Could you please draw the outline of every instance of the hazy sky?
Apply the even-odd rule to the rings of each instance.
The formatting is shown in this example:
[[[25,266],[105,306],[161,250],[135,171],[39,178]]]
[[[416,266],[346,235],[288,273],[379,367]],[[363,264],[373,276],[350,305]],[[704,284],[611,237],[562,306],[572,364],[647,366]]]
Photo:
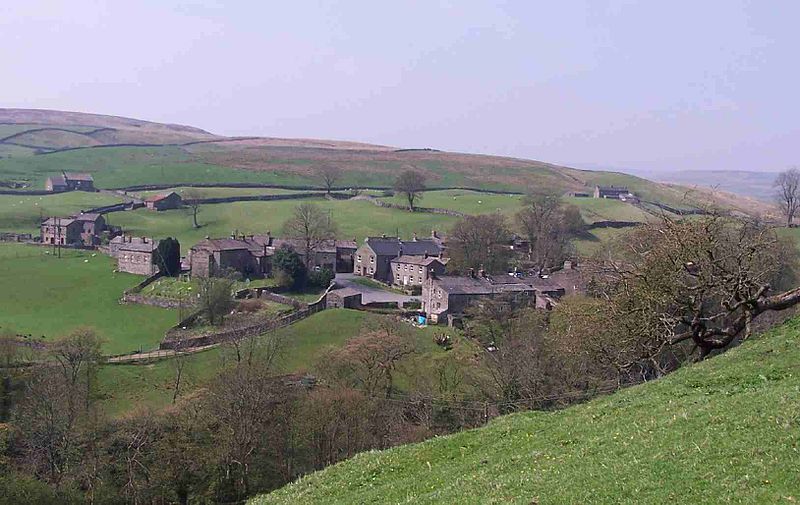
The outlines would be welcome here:
[[[194,125],[221,134],[345,139],[392,145],[511,155],[567,164],[656,169],[738,169],[779,170],[800,162],[800,72],[798,65],[800,4],[797,0],[587,1],[448,2],[420,1],[179,1],[0,0],[0,106],[75,110]]]

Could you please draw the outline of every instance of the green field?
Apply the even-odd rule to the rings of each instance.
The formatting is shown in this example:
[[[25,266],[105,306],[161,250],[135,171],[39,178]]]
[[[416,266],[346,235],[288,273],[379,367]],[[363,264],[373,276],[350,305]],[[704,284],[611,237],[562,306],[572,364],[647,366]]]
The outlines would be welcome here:
[[[61,259],[54,256],[50,248],[15,244],[0,244],[0,315],[0,327],[35,337],[43,336],[48,339],[63,335],[80,326],[92,326],[106,341],[103,351],[110,354],[129,352],[142,347],[146,349],[156,347],[167,329],[177,321],[177,311],[137,305],[123,305],[118,302],[124,290],[137,284],[144,278],[130,274],[113,272],[115,264],[111,258],[98,253],[63,249]]]
[[[283,172],[239,170],[201,162],[179,147],[109,147],[64,151],[46,155],[13,157],[0,159],[0,179],[22,179],[31,181],[31,189],[43,189],[45,179],[62,171],[76,171],[92,173],[97,187],[107,188],[146,184],[217,183],[241,182],[298,185],[311,183],[311,179]]]
[[[518,211],[521,206],[522,195],[515,195],[491,194],[465,190],[441,190],[424,192],[422,198],[414,204],[421,207],[444,208],[468,214],[478,214],[498,212],[510,215]],[[404,205],[408,204],[403,196],[398,195],[390,198],[383,198],[383,200],[399,205]]]
[[[631,204],[617,200],[609,199],[581,198],[568,197],[564,198],[565,202],[578,207],[585,222],[592,223],[599,221],[621,221],[644,222],[650,222],[656,219],[654,216]]]
[[[283,225],[299,203],[296,199],[265,202],[242,202],[202,205],[197,218],[202,227],[194,230],[189,212],[185,209],[156,212],[140,209],[135,211],[117,212],[109,215],[111,222],[136,235],[145,235],[157,238],[172,236],[179,239],[183,252],[204,237],[226,237],[235,230],[245,234],[262,234],[270,231],[274,234],[280,234]],[[448,231],[458,219],[451,216],[407,212],[401,210],[378,207],[366,201],[337,200],[333,201],[322,198],[313,198],[302,201],[315,203],[328,212],[339,227],[339,237],[343,239],[356,239],[359,243],[367,236],[384,234],[409,237],[414,233],[424,236],[430,235],[432,229]]]
[[[301,372],[311,369],[324,347],[341,345],[348,339],[357,335],[365,322],[382,316],[360,311],[341,309],[323,311],[276,332],[282,343],[282,347],[277,363],[280,372]],[[100,381],[102,385],[105,408],[112,414],[121,414],[138,405],[145,405],[156,408],[166,406],[171,402],[173,382],[175,371],[173,361],[165,360],[146,365],[107,365],[101,368]],[[222,367],[232,359],[231,351],[219,347],[211,350],[188,356],[185,371],[185,392],[199,387],[218,373]],[[417,343],[419,351],[424,355],[444,352],[433,343],[433,328],[413,330],[418,337]],[[400,369],[395,377],[400,385],[406,380]]]
[[[67,216],[90,208],[120,203],[122,199],[107,194],[80,192],[76,191],[51,195],[37,196],[7,195],[0,195],[0,231],[8,231],[38,234],[41,220],[51,216]]]
[[[161,190],[134,192],[129,192],[130,195],[142,198],[156,194],[162,194],[170,191],[174,191],[187,199],[187,192],[193,193],[198,198],[217,198],[239,196],[276,195],[294,194],[300,192],[308,192],[304,190],[296,190],[276,188],[239,188],[217,187],[191,187],[179,186]]]
[[[370,452],[311,475],[274,493],[251,500],[251,504],[452,503],[505,503],[532,504],[681,503],[690,504],[745,503],[794,503],[800,500],[800,364],[800,319],[796,319],[721,356],[685,368],[665,378],[557,412],[531,412],[500,417],[483,428],[384,451]]]

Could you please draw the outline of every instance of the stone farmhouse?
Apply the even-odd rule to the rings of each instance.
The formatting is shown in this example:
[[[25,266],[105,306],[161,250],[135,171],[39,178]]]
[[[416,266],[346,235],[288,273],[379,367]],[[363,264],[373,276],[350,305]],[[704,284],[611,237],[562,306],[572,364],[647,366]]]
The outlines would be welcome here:
[[[204,277],[229,270],[233,270],[247,277],[259,277],[270,276],[272,272],[272,257],[277,249],[283,246],[292,247],[305,261],[305,248],[299,240],[274,238],[270,233],[263,235],[242,235],[232,234],[230,238],[220,239],[204,239],[190,249],[188,260],[192,275]],[[311,267],[317,269],[328,268],[334,271],[352,271],[352,259],[356,249],[355,241],[330,240],[325,242],[315,249]],[[341,270],[347,267],[351,270]]]
[[[421,286],[431,275],[440,276],[444,275],[446,268],[447,259],[425,254],[421,256],[415,255],[402,255],[390,260],[391,283],[396,286],[400,287],[415,286]]]
[[[401,240],[397,237],[368,237],[355,253],[355,262],[354,271],[356,275],[368,277],[387,283],[393,283],[394,276],[391,261],[402,256],[435,257],[441,257],[444,250],[441,239],[434,233],[430,238],[423,239]]]
[[[136,237],[121,235],[112,239],[109,243],[109,254],[113,257],[117,259],[118,271],[148,276],[152,276],[158,272],[158,268],[153,260],[158,246],[157,242],[150,238],[146,237]]]
[[[271,262],[270,257],[274,252],[271,246],[271,237],[267,235],[250,235],[248,236],[214,239],[207,238],[197,243],[190,249],[188,258],[192,276],[203,277],[215,276],[223,274],[227,271],[234,271],[248,278],[268,277],[271,273]]]
[[[182,197],[174,191],[163,194],[152,195],[144,200],[145,207],[150,210],[161,211],[166,210],[177,209],[182,206]]]
[[[445,322],[451,325],[455,317],[462,315],[467,307],[477,300],[484,298],[491,298],[502,295],[512,296],[518,299],[529,300],[535,300],[535,288],[523,282],[514,282],[514,278],[508,277],[513,282],[497,282],[491,277],[473,273],[467,276],[432,276],[422,285],[422,310],[427,316],[429,324],[437,324]]]
[[[84,247],[92,247],[100,244],[103,233],[109,230],[102,215],[94,213],[83,213],[66,218],[51,217],[40,224],[41,243],[58,245]]]
[[[357,248],[357,244],[355,240],[350,241],[344,240],[328,240],[323,242],[314,249],[314,257],[311,263],[312,268],[319,269],[328,269],[334,272],[353,272],[353,259]],[[290,247],[298,253],[305,263],[305,245],[302,240],[273,238],[271,244],[274,250],[284,245]]]
[[[47,178],[45,184],[45,190],[53,192],[60,192],[78,190],[95,192],[95,190],[93,178],[91,174],[85,173],[72,173],[62,172],[61,176],[52,176]]]
[[[596,185],[593,194],[594,198],[601,198],[620,199],[624,200],[634,196],[626,186],[604,186]]]
[[[424,283],[422,289],[422,311],[427,315],[429,323],[436,324],[446,322],[451,325],[453,320],[462,315],[469,305],[481,299],[499,296],[510,296],[528,301],[538,308],[550,310],[564,295],[582,291],[584,287],[581,282],[579,274],[571,262],[566,262],[565,268],[544,278],[537,276],[518,277],[506,275],[490,276],[482,272],[471,273],[467,276],[443,276],[431,275]]]

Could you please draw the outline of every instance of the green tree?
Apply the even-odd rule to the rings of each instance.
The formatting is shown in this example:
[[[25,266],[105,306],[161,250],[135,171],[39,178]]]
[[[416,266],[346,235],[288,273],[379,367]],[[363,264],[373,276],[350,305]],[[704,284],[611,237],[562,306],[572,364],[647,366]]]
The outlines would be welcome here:
[[[168,236],[167,238],[160,240],[155,254],[154,261],[160,272],[168,276],[174,277],[179,274],[181,269],[180,260],[180,245],[177,239]]]
[[[234,305],[232,294],[234,283],[232,276],[223,276],[221,277],[203,277],[198,279],[199,308],[212,325],[222,323],[226,314],[231,311]]]
[[[273,266],[274,274],[282,287],[289,287],[297,289],[301,289],[305,286],[307,278],[307,269],[299,254],[289,246],[283,245],[276,250],[273,259]]]

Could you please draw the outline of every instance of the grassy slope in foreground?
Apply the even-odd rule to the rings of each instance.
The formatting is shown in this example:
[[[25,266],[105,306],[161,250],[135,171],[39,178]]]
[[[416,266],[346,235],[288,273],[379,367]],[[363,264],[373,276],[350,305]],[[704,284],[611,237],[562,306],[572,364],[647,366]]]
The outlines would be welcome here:
[[[557,413],[532,412],[501,417],[483,428],[386,451],[367,453],[305,478],[274,493],[251,500],[251,504],[328,503],[696,503],[795,503],[800,496],[800,318],[707,362],[688,367],[658,381],[638,386]]]

